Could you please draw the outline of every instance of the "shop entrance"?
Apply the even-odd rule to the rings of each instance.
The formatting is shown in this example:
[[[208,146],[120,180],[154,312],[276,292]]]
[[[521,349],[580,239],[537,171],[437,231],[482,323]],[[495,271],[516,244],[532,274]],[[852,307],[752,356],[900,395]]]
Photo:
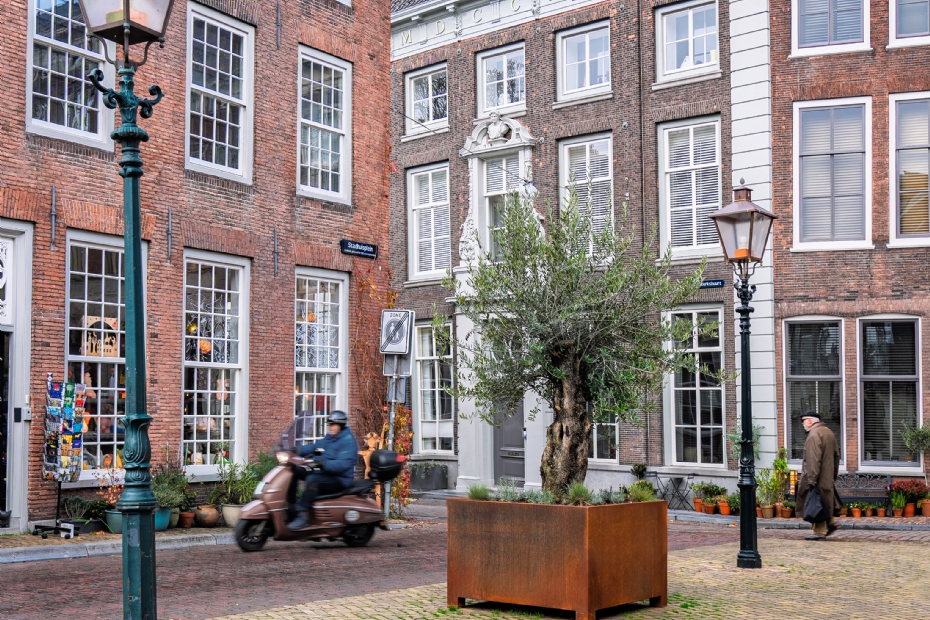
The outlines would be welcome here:
[[[10,388],[9,384],[10,368],[10,346],[11,332],[0,331],[0,511],[10,511],[10,478],[9,465],[10,441],[12,421],[10,417],[9,396]],[[0,519],[1,522],[7,519]]]

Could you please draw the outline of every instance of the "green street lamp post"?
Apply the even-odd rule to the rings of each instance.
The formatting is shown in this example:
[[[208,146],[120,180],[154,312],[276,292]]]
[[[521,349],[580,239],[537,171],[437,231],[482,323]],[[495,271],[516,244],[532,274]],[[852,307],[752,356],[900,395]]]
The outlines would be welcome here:
[[[740,316],[741,354],[741,432],[738,486],[740,490],[740,549],[737,559],[737,566],[741,568],[761,568],[761,557],[758,550],[756,511],[756,484],[752,427],[750,343],[750,314],[755,310],[749,305],[756,287],[749,284],[749,279],[762,259],[775,215],[751,202],[751,191],[740,178],[740,187],[734,189],[734,202],[709,216],[715,223],[726,260],[732,266],[739,281],[735,286],[741,305],[735,310]]]
[[[120,174],[124,180],[124,259],[126,298],[126,408],[124,453],[125,489],[116,507],[122,512],[123,526],[123,615],[126,620],[153,620],[157,619],[155,562],[154,513],[157,505],[151,486],[150,464],[151,448],[148,433],[151,417],[147,414],[143,286],[144,276],[141,250],[140,213],[140,179],[143,174],[140,143],[148,140],[148,134],[136,124],[137,112],[144,118],[152,117],[153,107],[162,99],[162,92],[156,85],[149,88],[152,99],[139,98],[134,92],[135,70],[147,60],[149,46],[158,40],[162,45],[173,0],[80,0],[81,10],[89,32],[100,39],[112,41],[122,46],[122,58],[115,61],[119,76],[119,91],[101,85],[104,75],[100,69],[95,69],[88,78],[101,93],[104,105],[111,109],[119,108],[122,123],[110,136],[121,145]],[[142,61],[134,61],[129,58],[130,45],[146,43]]]

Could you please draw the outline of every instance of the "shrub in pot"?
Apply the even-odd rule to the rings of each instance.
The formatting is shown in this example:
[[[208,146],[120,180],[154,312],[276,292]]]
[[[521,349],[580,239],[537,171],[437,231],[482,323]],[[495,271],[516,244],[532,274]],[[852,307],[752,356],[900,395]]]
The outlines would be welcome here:
[[[892,490],[890,494],[892,508],[894,517],[900,519],[903,515],[904,509],[906,505],[906,497],[903,491],[897,490]]]
[[[768,468],[761,468],[757,475],[757,480],[760,504],[763,518],[773,518],[775,509],[774,505],[779,495],[781,482],[774,474],[772,469]]]
[[[708,335],[717,331],[717,325],[658,320],[664,309],[678,307],[694,299],[700,288],[703,266],[684,278],[670,277],[671,255],[659,260],[650,249],[642,250],[639,233],[622,222],[596,230],[585,200],[570,188],[565,203],[547,210],[545,231],[538,221],[534,195],[508,194],[499,206],[494,255],[481,248],[488,245],[469,233],[463,239],[462,268],[442,281],[451,290],[463,323],[477,328],[454,331],[437,312],[433,330],[442,349],[458,351],[452,395],[476,404],[472,415],[496,425],[522,409],[527,391],[542,394],[552,414],[540,465],[542,488],[563,501],[572,483],[586,478],[592,422],[642,423],[640,412],[656,404],[648,396],[661,392],[667,374],[698,365],[686,347],[697,331]],[[516,593],[552,583],[552,596],[561,591],[578,603],[575,595],[586,597],[578,617],[592,617],[596,609],[619,604],[641,588],[655,604],[666,604],[665,564],[668,544],[645,536],[635,560],[626,553],[609,560],[603,571],[616,571],[625,561],[638,566],[634,583],[565,568],[573,555],[593,561],[601,550],[591,548],[587,535],[603,537],[605,547],[613,547],[625,528],[607,526],[597,515],[613,514],[618,519],[643,519],[641,531],[667,530],[667,505],[654,501],[605,506],[554,506],[475,501],[462,498],[448,500],[448,593],[450,605],[466,597],[502,602],[523,602]],[[538,540],[541,531],[572,539],[583,551],[572,552],[556,541]],[[509,558],[506,567],[489,560],[491,553]],[[519,583],[524,564],[532,578]],[[707,372],[718,381],[729,379],[724,373]],[[512,547],[510,540],[525,546],[532,540],[534,549]],[[550,554],[558,547],[564,555],[556,558]],[[488,530],[488,523],[499,525],[500,530]],[[577,574],[582,583],[566,578]]]
[[[250,466],[233,463],[220,464],[219,470],[221,480],[219,485],[221,489],[222,501],[210,502],[218,504],[222,502],[222,514],[227,527],[235,527],[242,507],[251,500],[258,482]]]
[[[795,502],[787,500],[782,503],[782,512],[781,516],[784,518],[791,518],[793,514],[795,507]]]

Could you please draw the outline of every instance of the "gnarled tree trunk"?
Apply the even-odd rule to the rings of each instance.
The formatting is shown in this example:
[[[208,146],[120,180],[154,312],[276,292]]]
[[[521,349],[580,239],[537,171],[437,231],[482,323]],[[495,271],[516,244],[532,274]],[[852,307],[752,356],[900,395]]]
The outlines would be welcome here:
[[[543,453],[540,470],[543,489],[550,491],[559,499],[563,496],[570,483],[577,481],[583,481],[586,475],[592,424],[586,408],[586,400],[583,389],[581,374],[581,360],[576,354],[570,354],[561,360],[559,367],[565,376],[553,386],[553,423],[548,427],[546,446]]]

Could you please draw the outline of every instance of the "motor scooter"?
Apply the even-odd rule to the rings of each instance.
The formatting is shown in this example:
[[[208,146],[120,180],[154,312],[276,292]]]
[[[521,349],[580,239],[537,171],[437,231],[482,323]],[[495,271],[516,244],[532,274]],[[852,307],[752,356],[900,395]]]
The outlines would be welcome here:
[[[372,496],[375,482],[386,483],[397,477],[404,466],[405,457],[389,450],[377,450],[372,453],[369,479],[357,480],[348,488],[338,493],[318,496],[313,506],[309,526],[293,533],[286,524],[296,516],[291,486],[294,476],[298,474],[298,468],[313,469],[316,465],[313,460],[299,457],[289,439],[295,438],[295,426],[303,422],[298,418],[282,436],[282,441],[276,454],[279,465],[275,467],[258,483],[254,495],[255,499],[242,508],[234,533],[236,542],[243,551],[250,552],[260,551],[270,537],[278,541],[301,540],[332,540],[341,539],[350,547],[366,546],[373,536],[376,527],[383,524],[383,511]]]

